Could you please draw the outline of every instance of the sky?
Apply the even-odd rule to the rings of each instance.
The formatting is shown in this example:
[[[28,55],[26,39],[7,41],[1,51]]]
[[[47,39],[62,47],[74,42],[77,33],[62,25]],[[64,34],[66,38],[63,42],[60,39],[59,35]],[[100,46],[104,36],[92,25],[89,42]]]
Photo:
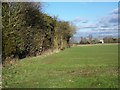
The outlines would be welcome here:
[[[86,37],[90,35],[94,36],[92,37],[102,38],[106,36],[112,36],[117,37],[118,35],[118,3],[116,2],[46,2],[43,4],[44,8],[43,11],[51,16],[59,16],[57,17],[61,20],[72,22],[77,28],[76,33],[74,36],[75,39],[78,40],[79,40],[80,37]]]

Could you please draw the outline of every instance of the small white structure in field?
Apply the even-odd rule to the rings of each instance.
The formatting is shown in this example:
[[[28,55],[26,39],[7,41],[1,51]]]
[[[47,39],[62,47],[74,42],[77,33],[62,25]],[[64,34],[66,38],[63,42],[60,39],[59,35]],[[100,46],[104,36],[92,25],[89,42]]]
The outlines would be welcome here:
[[[99,42],[103,44],[104,42],[104,40],[99,40]]]

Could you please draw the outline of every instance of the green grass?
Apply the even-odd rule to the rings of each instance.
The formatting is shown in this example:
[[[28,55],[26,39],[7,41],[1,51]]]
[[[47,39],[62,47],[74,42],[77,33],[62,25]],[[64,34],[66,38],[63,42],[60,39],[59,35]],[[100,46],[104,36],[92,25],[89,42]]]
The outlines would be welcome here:
[[[58,53],[53,54],[45,57],[40,57],[26,58],[20,61],[19,62],[12,66],[3,68],[3,87],[16,88],[21,88],[19,87],[26,88],[26,87],[33,88],[114,88],[118,87],[118,46],[116,45],[97,45],[95,46],[78,46],[67,49]]]

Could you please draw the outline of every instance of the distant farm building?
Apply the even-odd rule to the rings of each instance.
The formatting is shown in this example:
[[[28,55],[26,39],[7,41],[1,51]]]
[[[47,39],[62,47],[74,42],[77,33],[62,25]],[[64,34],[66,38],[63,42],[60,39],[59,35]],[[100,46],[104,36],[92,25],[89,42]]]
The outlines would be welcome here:
[[[104,42],[104,40],[98,40],[100,41],[98,42],[103,44]]]

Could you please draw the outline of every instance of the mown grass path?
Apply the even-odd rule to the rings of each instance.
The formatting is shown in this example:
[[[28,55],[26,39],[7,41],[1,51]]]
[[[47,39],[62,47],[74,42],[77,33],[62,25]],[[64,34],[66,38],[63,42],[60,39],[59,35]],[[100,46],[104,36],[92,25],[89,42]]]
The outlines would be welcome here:
[[[118,45],[98,45],[94,46],[86,46],[82,47],[78,46],[67,49],[58,53],[53,54],[45,57],[40,57],[26,58],[20,61],[14,65],[10,67],[7,67],[3,68],[3,87],[10,87],[15,88],[20,87],[25,88],[29,87],[30,88],[97,88],[101,87],[106,88],[111,88],[118,87]]]

